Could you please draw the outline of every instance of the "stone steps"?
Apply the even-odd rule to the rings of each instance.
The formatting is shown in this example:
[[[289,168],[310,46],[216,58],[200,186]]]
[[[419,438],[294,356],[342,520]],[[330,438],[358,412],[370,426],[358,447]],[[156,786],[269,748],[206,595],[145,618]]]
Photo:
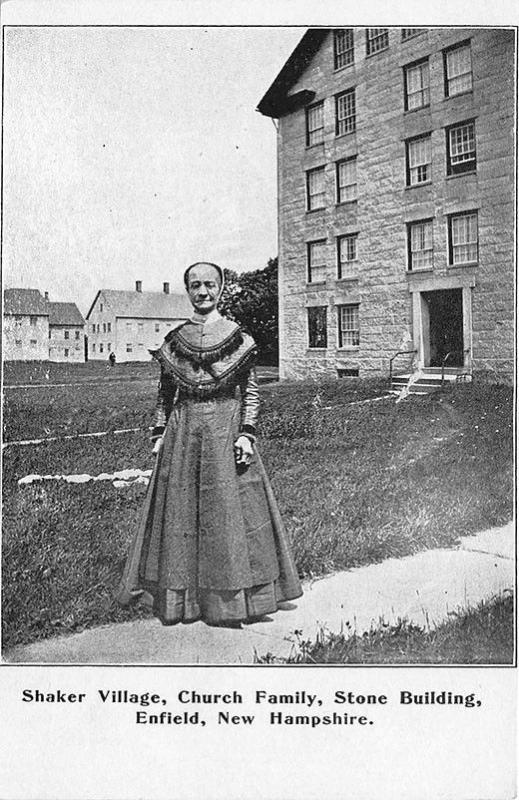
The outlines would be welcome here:
[[[425,368],[419,378],[411,383],[408,383],[412,377],[413,373],[405,373],[393,376],[391,384],[391,391],[398,394],[406,387],[409,394],[424,395],[432,392],[442,387],[442,379],[441,370],[436,368]],[[452,368],[444,369],[443,385],[454,385],[462,376],[470,382],[471,376],[466,374],[462,368]]]

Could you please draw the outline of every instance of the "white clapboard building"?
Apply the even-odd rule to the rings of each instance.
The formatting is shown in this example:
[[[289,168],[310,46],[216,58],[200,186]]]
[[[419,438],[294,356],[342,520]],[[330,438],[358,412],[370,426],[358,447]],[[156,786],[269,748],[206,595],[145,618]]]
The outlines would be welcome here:
[[[169,283],[163,283],[163,292],[142,291],[142,281],[136,281],[135,291],[99,289],[87,314],[88,360],[107,360],[111,352],[115,354],[117,362],[140,361],[149,360],[150,356],[148,351],[159,347],[168,331],[176,324],[185,320],[191,315],[191,306],[185,294],[170,293]]]

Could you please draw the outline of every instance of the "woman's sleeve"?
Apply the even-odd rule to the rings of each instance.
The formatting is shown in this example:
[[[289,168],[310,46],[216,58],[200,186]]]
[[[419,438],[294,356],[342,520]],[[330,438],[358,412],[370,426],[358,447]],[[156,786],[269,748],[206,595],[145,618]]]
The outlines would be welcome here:
[[[157,400],[155,410],[154,420],[151,437],[152,441],[154,441],[162,436],[173,407],[175,390],[175,386],[173,382],[161,366],[161,373],[158,387]]]
[[[258,384],[256,370],[253,366],[245,376],[241,384],[242,401],[240,433],[247,435],[254,440],[256,429],[259,413],[260,404]]]

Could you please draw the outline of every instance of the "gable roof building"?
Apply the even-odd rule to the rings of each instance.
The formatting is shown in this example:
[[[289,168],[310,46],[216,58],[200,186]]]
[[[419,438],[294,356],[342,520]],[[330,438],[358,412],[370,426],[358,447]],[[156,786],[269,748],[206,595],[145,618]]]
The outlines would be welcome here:
[[[92,360],[106,360],[111,352],[115,353],[117,361],[141,361],[150,359],[148,350],[157,348],[173,325],[188,318],[192,311],[188,298],[185,294],[172,294],[169,290],[169,283],[164,283],[162,292],[142,292],[142,283],[137,280],[135,291],[103,289],[99,290],[87,314],[88,358]]]
[[[49,357],[51,361],[67,362],[85,362],[85,340],[84,333],[85,321],[75,303],[63,302],[49,302]]]
[[[282,377],[388,375],[390,359],[397,353],[395,368],[434,370],[444,365],[464,376],[489,373],[504,380],[512,378],[514,359],[514,118],[515,32],[504,28],[349,28],[308,30],[258,104],[260,113],[278,119],[278,193],[280,336],[280,373]]]
[[[47,301],[37,289],[10,288],[4,290],[4,302],[3,309],[4,321],[3,352],[5,360],[48,360],[49,354],[48,346],[49,334],[49,313]]]

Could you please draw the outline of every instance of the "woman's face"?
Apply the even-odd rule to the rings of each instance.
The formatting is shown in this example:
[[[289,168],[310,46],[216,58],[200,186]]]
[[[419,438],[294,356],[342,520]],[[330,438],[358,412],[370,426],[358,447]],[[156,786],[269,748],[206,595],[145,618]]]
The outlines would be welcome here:
[[[221,286],[219,273],[212,265],[206,264],[199,264],[189,270],[187,281],[187,289],[190,300],[194,308],[198,313],[207,314],[216,308],[220,293]]]

